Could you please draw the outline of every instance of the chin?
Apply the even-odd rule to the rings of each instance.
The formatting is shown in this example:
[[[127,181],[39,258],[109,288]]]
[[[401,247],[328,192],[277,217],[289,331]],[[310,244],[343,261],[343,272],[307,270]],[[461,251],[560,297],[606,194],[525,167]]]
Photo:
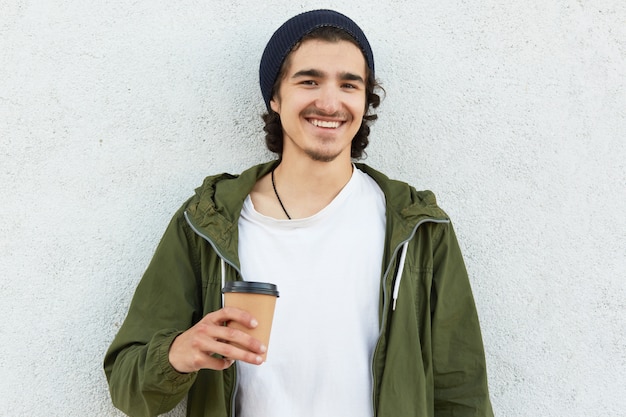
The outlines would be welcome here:
[[[332,162],[336,159],[338,155],[330,155],[314,153],[308,153],[309,157],[313,160],[317,162]]]
[[[306,155],[314,161],[321,162],[333,162],[343,154],[345,153],[345,150],[338,152],[327,151],[323,151],[308,149],[310,150],[305,150]]]

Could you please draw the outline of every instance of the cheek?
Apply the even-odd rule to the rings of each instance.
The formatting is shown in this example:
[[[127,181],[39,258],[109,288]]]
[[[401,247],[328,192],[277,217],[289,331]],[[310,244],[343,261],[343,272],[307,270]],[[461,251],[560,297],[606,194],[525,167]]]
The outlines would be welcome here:
[[[355,117],[360,116],[360,118],[364,117],[368,107],[368,104],[364,98],[360,98],[355,100],[350,105],[352,110]]]

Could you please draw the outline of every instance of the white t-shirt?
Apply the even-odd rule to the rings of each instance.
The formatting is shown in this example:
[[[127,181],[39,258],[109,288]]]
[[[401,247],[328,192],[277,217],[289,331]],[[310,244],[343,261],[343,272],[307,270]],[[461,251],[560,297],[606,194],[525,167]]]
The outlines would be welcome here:
[[[372,389],[371,360],[379,332],[378,318],[380,286],[385,229],[385,199],[380,187],[367,175],[354,167],[352,178],[330,204],[315,215],[305,219],[277,220],[256,212],[250,198],[246,198],[239,223],[239,253],[243,278],[248,281],[270,282],[277,285],[279,292],[266,363],[259,366],[238,362],[238,385],[236,397],[236,417],[286,417],[303,416],[318,417],[341,416],[363,417],[372,415]]]

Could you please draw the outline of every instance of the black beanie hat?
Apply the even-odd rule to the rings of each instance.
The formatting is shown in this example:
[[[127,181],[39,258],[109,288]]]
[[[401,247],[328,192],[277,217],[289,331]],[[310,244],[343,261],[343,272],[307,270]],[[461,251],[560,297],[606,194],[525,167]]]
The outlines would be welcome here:
[[[266,46],[261,59],[259,72],[261,89],[266,105],[269,111],[272,97],[272,88],[277,78],[283,62],[292,49],[304,36],[321,27],[333,27],[343,30],[353,37],[362,50],[371,73],[374,75],[374,59],[370,45],[364,33],[356,23],[343,14],[330,10],[313,10],[294,16],[277,29]]]

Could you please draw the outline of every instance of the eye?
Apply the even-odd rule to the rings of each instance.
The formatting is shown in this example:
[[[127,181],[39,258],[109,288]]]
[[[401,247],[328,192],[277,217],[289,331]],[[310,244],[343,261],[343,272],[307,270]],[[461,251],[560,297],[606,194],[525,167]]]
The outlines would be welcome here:
[[[317,82],[313,80],[305,80],[300,83],[300,84],[304,85],[313,86],[317,85]]]
[[[342,88],[349,89],[357,89],[358,87],[354,84],[348,83],[346,83],[342,85]]]

